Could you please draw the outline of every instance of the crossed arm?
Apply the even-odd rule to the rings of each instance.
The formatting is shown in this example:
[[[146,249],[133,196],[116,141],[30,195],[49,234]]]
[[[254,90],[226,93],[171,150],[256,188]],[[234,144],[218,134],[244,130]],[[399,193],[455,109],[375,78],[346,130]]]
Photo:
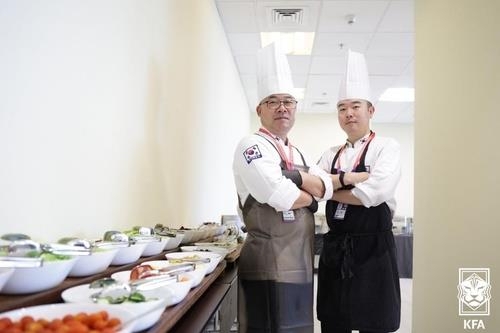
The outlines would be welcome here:
[[[324,194],[325,188],[322,180],[318,177],[302,171],[296,171],[300,174],[294,182],[298,185],[297,182],[301,182],[299,186],[303,193],[304,191],[315,197],[322,197]],[[362,204],[360,200],[354,196],[350,190],[340,190],[343,186],[340,181],[340,174],[331,174],[330,177],[332,181],[334,191],[331,199],[344,203],[355,205],[360,205]],[[370,173],[364,172],[346,172],[343,177],[343,181],[344,185],[354,185],[368,179]],[[304,192],[304,199],[310,200]]]

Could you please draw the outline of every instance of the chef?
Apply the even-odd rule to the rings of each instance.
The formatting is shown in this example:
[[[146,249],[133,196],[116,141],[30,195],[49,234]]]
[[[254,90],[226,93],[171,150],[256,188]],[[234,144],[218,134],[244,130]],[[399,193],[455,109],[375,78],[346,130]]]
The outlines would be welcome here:
[[[375,111],[370,94],[367,66],[363,55],[349,50],[346,73],[340,88],[337,106],[339,124],[348,137],[345,143],[327,150],[322,156],[318,164],[324,171],[341,176],[341,183],[346,171],[369,172],[369,179],[353,186],[346,186],[334,192],[332,200],[327,201],[326,214],[329,231],[324,238],[318,273],[317,315],[324,333],[350,332],[357,329],[361,332],[395,332],[400,326],[400,293],[399,278],[396,263],[394,238],[392,232],[392,217],[396,208],[394,196],[400,177],[400,146],[395,140],[378,135],[370,129],[370,121]]]
[[[239,288],[239,312],[240,332],[308,332],[313,333],[313,269],[314,213],[317,209],[317,201],[332,197],[333,185],[330,176],[314,164],[309,167],[306,159],[287,136],[294,124],[297,101],[291,93],[293,86],[287,60],[279,45],[275,43],[260,50],[258,57],[258,73],[259,103],[256,108],[262,126],[257,132],[242,139],[235,150],[233,166],[234,177],[242,216],[248,233],[241,251],[238,264]]]

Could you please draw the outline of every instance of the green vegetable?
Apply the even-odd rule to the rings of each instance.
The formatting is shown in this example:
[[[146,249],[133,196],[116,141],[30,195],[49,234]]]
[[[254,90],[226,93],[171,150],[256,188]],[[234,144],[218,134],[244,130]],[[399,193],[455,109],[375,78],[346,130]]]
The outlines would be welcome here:
[[[66,260],[70,259],[73,257],[66,255],[61,255],[49,253],[42,253],[41,256],[44,261],[51,261]]]
[[[146,300],[145,296],[142,294],[138,292],[134,292],[130,294],[128,298],[128,301],[137,303],[140,302],[145,302]]]
[[[123,296],[115,297],[109,296],[98,298],[98,303],[103,304],[120,304],[128,302],[133,303],[140,303],[149,301],[153,300],[157,300],[157,298],[151,298],[147,299],[142,293],[138,292],[134,292],[127,296]]]

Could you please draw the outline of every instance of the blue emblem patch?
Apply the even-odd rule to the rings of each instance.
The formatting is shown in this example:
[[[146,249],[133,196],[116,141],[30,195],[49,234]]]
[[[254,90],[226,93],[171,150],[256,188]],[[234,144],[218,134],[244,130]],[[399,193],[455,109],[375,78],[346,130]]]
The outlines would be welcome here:
[[[258,147],[258,145],[253,145],[245,150],[243,153],[244,157],[248,164],[253,160],[263,157]]]

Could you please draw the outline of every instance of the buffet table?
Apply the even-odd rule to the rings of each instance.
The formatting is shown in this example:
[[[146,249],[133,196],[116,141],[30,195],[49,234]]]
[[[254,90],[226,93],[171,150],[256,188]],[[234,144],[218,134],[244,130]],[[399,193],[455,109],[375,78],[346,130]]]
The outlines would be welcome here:
[[[236,309],[237,271],[234,262],[238,257],[233,255],[220,262],[213,272],[203,278],[202,282],[195,288],[191,289],[185,299],[179,303],[166,309],[156,324],[143,332],[153,333],[174,332],[201,332],[216,312],[224,313],[224,322],[233,323],[236,317],[236,311],[230,308]],[[78,285],[86,284],[103,277],[107,277],[116,272],[131,269],[144,261],[159,260],[165,259],[165,253],[179,251],[175,249],[157,255],[142,258],[131,264],[116,266],[111,266],[102,273],[82,278],[68,278],[55,288],[33,294],[23,295],[0,295],[0,313],[11,310],[36,305],[64,302],[61,298],[61,292],[68,288]],[[229,329],[222,331],[222,324],[220,332],[229,332]]]

